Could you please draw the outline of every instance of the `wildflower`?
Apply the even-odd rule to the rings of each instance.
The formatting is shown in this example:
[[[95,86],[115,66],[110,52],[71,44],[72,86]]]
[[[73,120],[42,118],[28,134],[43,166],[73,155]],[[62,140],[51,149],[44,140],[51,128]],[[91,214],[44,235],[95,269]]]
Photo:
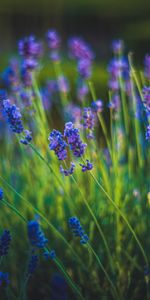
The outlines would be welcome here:
[[[74,156],[79,157],[80,157],[84,154],[85,150],[85,149],[87,145],[82,142],[80,138],[79,131],[76,127],[75,129],[74,126],[72,122],[69,122],[65,124],[64,136],[67,138],[67,141],[70,146],[70,148],[73,152]]]
[[[114,94],[111,101],[109,102],[108,107],[116,112],[118,111],[120,103],[120,96],[118,94]]]
[[[31,142],[32,138],[31,134],[33,134],[28,130],[24,130],[25,135],[24,139],[21,139],[20,142],[25,145],[27,145]]]
[[[69,227],[71,230],[73,234],[73,236],[78,237],[80,237],[80,242],[81,244],[85,244],[87,243],[89,238],[88,238],[87,234],[85,234],[84,230],[81,225],[80,222],[77,217],[73,217],[69,218]]]
[[[62,167],[62,165],[60,165],[60,172],[66,176],[72,175],[74,172],[75,164],[73,163],[71,163],[71,167],[67,170]]]
[[[90,48],[88,44],[84,42],[85,41],[80,38],[78,38],[74,37],[76,38],[71,38],[69,41],[69,48],[71,56],[72,57],[76,59],[82,60],[81,59],[93,60],[94,56],[94,55]]]
[[[144,72],[147,79],[150,80],[150,56],[148,53],[145,57],[144,62],[145,69]]]
[[[42,51],[42,47],[41,43],[37,42],[35,37],[33,36],[28,36],[30,37],[25,37],[25,38],[19,41],[18,46],[19,54],[25,58],[39,58],[37,57],[41,56]]]
[[[4,230],[4,231],[0,238],[0,257],[4,256],[8,254],[8,252],[10,245],[11,239],[12,241],[11,235],[9,230]]]
[[[32,87],[32,75],[30,71],[28,70],[26,69],[28,68],[22,67],[21,70],[21,78],[23,83],[26,88]]]
[[[59,160],[65,160],[67,157],[67,149],[66,151],[67,144],[64,140],[62,134],[58,131],[54,129],[50,134],[49,138],[48,139],[50,142],[49,146],[50,150],[53,150],[57,156]]]
[[[86,108],[84,108],[83,117],[83,127],[88,130],[89,133],[87,134],[87,138],[91,139],[95,136],[93,136],[93,132],[92,132],[94,128],[95,122],[95,115],[90,107]]]
[[[28,236],[30,243],[32,247],[40,248],[44,248],[47,243],[48,243],[48,239],[46,239],[44,234],[40,227],[40,226],[37,220],[32,220],[28,222]]]
[[[51,50],[55,50],[59,48],[60,46],[61,41],[59,36],[56,30],[52,29],[48,31],[46,37],[47,35],[48,46]]]
[[[144,105],[146,109],[146,110],[150,111],[150,87],[145,86],[142,91],[144,98]]]
[[[81,59],[83,60],[79,60],[78,65],[78,71],[80,75],[83,79],[88,79],[91,75],[91,61],[88,59]]]
[[[122,75],[126,75],[126,72],[128,72],[128,66],[127,62],[124,58],[120,59],[114,58],[110,61],[108,68],[108,72],[113,76],[115,77],[113,78],[118,78],[122,73]]]
[[[88,160],[86,160],[86,165],[80,164],[80,165],[82,168],[82,172],[86,172],[86,171],[94,169],[93,168],[93,164]]]
[[[11,91],[17,92],[19,89],[20,88],[19,83],[19,70],[18,61],[17,61],[13,59],[10,61],[10,65],[6,68],[2,74],[2,78],[4,83],[7,88],[11,88],[13,90]]]
[[[10,282],[9,279],[9,275],[10,274],[6,273],[0,271],[0,287],[3,287],[1,286],[6,287],[7,287]]]
[[[88,86],[84,83],[82,83],[82,85],[78,87],[77,91],[77,95],[80,101],[81,101],[85,98],[89,91]]]
[[[32,275],[34,273],[37,268],[39,261],[39,259],[37,255],[31,255],[28,266],[27,276]]]
[[[23,128],[22,119],[21,121],[22,116],[18,107],[17,108],[15,104],[12,105],[10,102],[10,100],[3,100],[3,109],[4,113],[7,117],[8,122],[12,131],[16,133],[20,133],[23,132]]]
[[[118,39],[116,41],[115,39],[112,43],[112,49],[115,55],[116,54],[121,54],[123,50],[124,46],[124,44],[122,40]]]
[[[98,99],[98,100],[92,102],[91,105],[92,109],[96,112],[98,112],[96,113],[102,112],[103,108],[103,104],[102,100]]]
[[[0,200],[4,199],[3,198],[3,194],[4,194],[2,189],[0,187]]]
[[[67,93],[69,89],[69,83],[67,79],[68,78],[66,78],[63,76],[59,76],[58,79],[58,87],[59,91],[61,91],[63,93]]]
[[[150,140],[150,125],[148,125],[146,131],[146,140]]]
[[[46,250],[43,255],[44,255],[44,256],[46,260],[50,259],[54,260],[56,257],[56,255],[55,250],[49,250],[51,251],[47,250]]]

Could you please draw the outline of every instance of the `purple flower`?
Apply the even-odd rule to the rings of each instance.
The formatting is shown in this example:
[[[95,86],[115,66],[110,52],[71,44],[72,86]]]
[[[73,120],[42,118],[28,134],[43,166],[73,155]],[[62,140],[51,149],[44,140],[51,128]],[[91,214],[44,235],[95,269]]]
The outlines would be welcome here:
[[[112,49],[115,55],[116,54],[121,54],[123,50],[124,46],[124,42],[122,40],[118,39],[116,41],[115,39],[112,43]]]
[[[31,142],[32,138],[31,134],[32,136],[32,132],[31,132],[28,130],[24,130],[25,135],[24,139],[21,139],[20,142],[25,145],[27,145]]]
[[[2,78],[6,87],[12,89],[12,91],[16,92],[18,91],[20,87],[19,78],[19,64],[17,60],[13,59],[10,61],[10,65],[6,68],[2,74]]]
[[[40,226],[37,220],[32,220],[28,222],[28,235],[29,241],[32,247],[39,248],[44,248],[47,243],[48,243],[48,239],[46,239],[44,234],[40,227]]]
[[[21,78],[23,83],[25,87],[30,88],[32,87],[32,73],[30,72],[31,70],[30,71],[26,68],[23,68],[22,66],[21,73]]]
[[[144,68],[145,66],[144,72],[147,79],[150,80],[150,54],[148,54],[145,56],[144,63]]]
[[[11,239],[12,241],[11,235],[9,230],[4,230],[3,233],[0,238],[0,257],[4,256],[8,254],[8,252],[10,245]]]
[[[74,126],[72,122],[69,122],[65,124],[64,136],[67,138],[67,141],[70,146],[70,148],[73,152],[74,156],[79,157],[80,157],[84,154],[85,150],[85,149],[87,145],[82,142],[80,138],[79,131],[76,127],[75,129]]]
[[[86,165],[82,164],[79,165],[82,167],[82,172],[85,172],[93,169],[93,164],[88,160],[86,160]]]
[[[48,47],[52,50],[57,50],[60,46],[61,41],[59,36],[56,30],[54,29],[52,29],[48,31],[46,37],[47,35]]]
[[[27,276],[29,276],[30,274],[30,276],[36,271],[39,261],[39,259],[37,255],[31,255],[28,266]]]
[[[6,288],[10,282],[9,279],[9,275],[10,274],[6,273],[0,271],[0,287],[5,287]]]
[[[80,101],[84,100],[84,99],[88,93],[89,91],[88,86],[84,83],[82,83],[82,85],[78,87],[77,93],[79,100],[82,100]]]
[[[49,146],[50,150],[53,150],[57,156],[59,160],[65,160],[67,157],[67,149],[66,151],[67,144],[64,140],[62,134],[58,131],[54,129],[50,134],[49,138],[48,139],[50,142]]]
[[[88,44],[84,42],[84,40],[80,38],[75,38],[77,37],[70,39],[68,45],[69,43],[69,49],[71,57],[75,58],[76,59],[83,60],[81,59],[93,60],[94,56],[94,55],[90,48]]]
[[[125,59],[124,58],[120,59],[114,58],[110,61],[108,68],[108,72],[113,76],[116,78],[118,78],[123,72],[128,71],[128,65]]]
[[[74,173],[75,165],[74,163],[71,163],[71,165],[69,169],[67,170],[62,167],[62,165],[60,165],[60,172],[66,176],[72,175]]]
[[[91,75],[91,61],[88,59],[81,59],[83,60],[79,60],[78,65],[78,71],[80,75],[83,79],[88,79]]]
[[[98,100],[92,102],[91,106],[94,111],[98,113],[101,112],[102,112],[103,108],[103,104],[102,100],[98,99]]]
[[[67,79],[67,78],[62,75],[58,77],[58,87],[59,91],[61,91],[63,93],[67,93],[69,90],[69,83]]]
[[[93,138],[93,134],[92,132],[94,128],[95,122],[95,115],[90,107],[86,108],[84,108],[83,117],[83,126],[84,128],[89,130],[89,135],[88,133],[87,138]]]
[[[80,237],[80,242],[81,244],[85,244],[87,243],[89,239],[83,228],[80,223],[80,222],[77,217],[70,217],[69,220],[69,228],[70,228],[72,232],[74,237]]]
[[[18,107],[17,108],[15,104],[12,105],[10,102],[10,100],[3,100],[3,107],[4,115],[6,115],[8,123],[13,132],[18,133],[22,133],[24,129],[23,127],[22,120],[21,121],[22,116]]]
[[[25,37],[25,38],[19,41],[18,46],[19,54],[25,58],[32,58],[30,57],[39,58],[37,57],[41,56],[42,51],[42,47],[41,43],[37,42],[34,36],[28,36],[30,37]]]
[[[109,103],[108,107],[113,110],[116,111],[118,111],[120,104],[120,96],[118,94],[114,94],[111,101]]]
[[[37,68],[38,64],[37,60],[35,58],[29,57],[31,58],[24,59],[22,66],[23,70],[33,71],[34,70]]]
[[[150,125],[148,125],[146,131],[146,139],[149,140],[150,140]]]
[[[57,257],[56,256],[55,250],[49,250],[51,251],[47,250],[46,250],[43,255],[44,255],[45,259],[48,260],[49,259],[53,260]]]
[[[147,110],[150,111],[150,87],[145,86],[142,91],[144,98],[144,105]]]
[[[3,198],[3,194],[4,195],[3,191],[0,187],[0,200],[4,199]]]

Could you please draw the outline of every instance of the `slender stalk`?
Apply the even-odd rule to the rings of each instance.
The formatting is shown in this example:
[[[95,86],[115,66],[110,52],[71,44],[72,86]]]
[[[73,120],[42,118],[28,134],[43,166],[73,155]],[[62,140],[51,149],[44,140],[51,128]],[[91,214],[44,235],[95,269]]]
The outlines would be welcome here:
[[[61,260],[56,259],[54,260],[56,264],[63,273],[65,276],[68,282],[68,283],[71,287],[78,295],[79,297],[80,295],[80,299],[84,300],[84,299],[81,294],[78,287],[74,284],[71,278],[67,272],[66,273],[65,269],[60,261]],[[5,204],[18,215],[21,219],[27,223],[27,219],[25,219],[25,218],[14,206],[9,204],[6,200],[2,199],[4,200],[0,200]],[[25,281],[22,288],[21,289],[20,295],[18,299],[19,300],[24,299],[24,292],[27,284],[30,277],[31,276],[28,276]]]
[[[115,300],[120,298],[119,297],[119,296],[115,286],[114,285],[108,274],[100,260],[100,259],[93,248],[88,242],[87,244],[88,246],[92,252],[96,259],[99,265],[106,277],[111,286],[112,290],[112,294],[113,294]]]
[[[147,266],[149,266],[148,260],[142,245],[141,244],[134,230],[131,226],[128,220],[124,214],[116,204],[111,198],[109,195],[102,186],[97,179],[94,174],[90,171],[90,173],[92,177],[99,187],[103,192],[109,201],[113,206],[115,208],[116,212],[118,212],[125,222],[133,236],[137,243],[140,249],[144,259]]]
[[[71,245],[69,244],[65,238],[55,227],[51,222],[49,222],[47,218],[36,208],[27,200],[19,193],[4,179],[0,176],[0,179],[14,192],[17,196],[23,200],[25,205],[29,208],[32,208],[33,211],[41,217],[41,218],[51,229],[64,243],[71,251],[78,261],[83,268],[85,270],[86,270],[85,266],[80,258],[77,254],[73,249]]]
[[[96,226],[103,241],[106,249],[110,264],[112,271],[113,272],[114,272],[113,267],[113,260],[111,256],[111,253],[109,249],[107,241],[103,232],[98,222],[96,217],[87,201],[86,200],[79,186],[79,185],[73,175],[71,177],[73,181],[76,185],[81,195],[84,202],[84,203],[93,219]]]

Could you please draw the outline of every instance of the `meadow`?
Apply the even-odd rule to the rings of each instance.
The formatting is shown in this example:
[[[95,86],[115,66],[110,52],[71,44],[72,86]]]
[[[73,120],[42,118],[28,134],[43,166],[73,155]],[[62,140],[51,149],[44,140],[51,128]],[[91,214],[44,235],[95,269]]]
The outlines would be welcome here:
[[[79,37],[72,37],[66,43],[65,48],[57,31],[51,28],[41,42],[33,36],[26,37],[18,42],[18,55],[10,59],[8,66],[1,74],[0,107],[0,299],[14,300],[41,299],[63,300],[72,299],[131,300],[150,299],[149,281],[150,271],[149,263],[150,255],[149,227],[150,201],[150,177],[149,173],[150,159],[150,55],[146,53],[140,68],[135,67],[133,53],[126,53],[124,42],[120,40],[114,40],[110,48],[110,59],[104,73],[96,57],[92,48],[85,40]]]

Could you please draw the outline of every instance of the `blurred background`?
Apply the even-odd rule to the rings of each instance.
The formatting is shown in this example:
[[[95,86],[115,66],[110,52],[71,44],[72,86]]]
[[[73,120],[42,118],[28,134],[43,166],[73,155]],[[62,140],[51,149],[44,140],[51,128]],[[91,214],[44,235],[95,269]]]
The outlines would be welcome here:
[[[125,40],[127,46],[127,50],[132,50],[141,60],[145,53],[150,51],[150,1],[146,0],[141,1],[141,0],[91,0],[0,0],[0,53],[5,54],[16,50],[16,41],[25,35],[34,34],[41,38],[45,36],[45,33],[48,28],[54,27],[60,32],[65,42],[68,37],[72,35],[82,35],[87,41],[91,43],[95,51],[100,59],[106,59],[110,56],[109,47],[113,38],[121,38]]]

